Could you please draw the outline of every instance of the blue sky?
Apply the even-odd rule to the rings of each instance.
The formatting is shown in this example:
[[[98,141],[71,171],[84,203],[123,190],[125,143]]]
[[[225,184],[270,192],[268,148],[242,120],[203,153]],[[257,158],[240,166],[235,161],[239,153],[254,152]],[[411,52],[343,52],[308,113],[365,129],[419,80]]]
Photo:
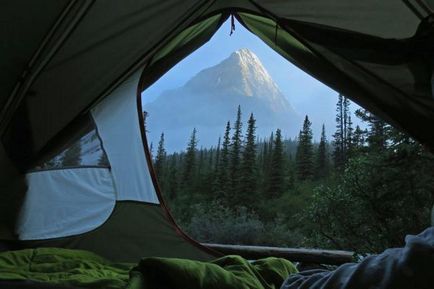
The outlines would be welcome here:
[[[150,102],[160,95],[162,91],[182,86],[191,78],[203,69],[217,64],[227,57],[233,52],[242,48],[248,48],[258,56],[267,70],[291,104],[300,115],[308,115],[311,121],[315,140],[319,140],[320,130],[323,123],[326,125],[327,134],[329,138],[333,134],[335,127],[335,107],[338,93],[307,74],[293,65],[270,48],[257,37],[245,29],[241,24],[237,23],[234,33],[230,37],[230,24],[228,20],[216,33],[209,42],[204,45],[183,60],[175,66],[142,94],[143,103]],[[360,123],[354,116],[353,123],[358,124]],[[353,103],[352,110],[358,107]]]

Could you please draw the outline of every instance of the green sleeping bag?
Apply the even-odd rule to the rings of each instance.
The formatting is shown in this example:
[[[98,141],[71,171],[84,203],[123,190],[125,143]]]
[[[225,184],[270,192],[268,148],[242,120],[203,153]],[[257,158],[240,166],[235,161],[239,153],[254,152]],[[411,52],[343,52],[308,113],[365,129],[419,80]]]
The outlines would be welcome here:
[[[91,288],[166,289],[184,288],[189,289],[203,288],[210,289],[217,288],[222,289],[231,288],[235,289],[251,288],[266,289],[279,288],[285,279],[291,274],[297,272],[295,266],[287,260],[278,258],[268,258],[250,262],[239,256],[228,256],[217,259],[211,262],[202,262],[184,259],[168,258],[144,258],[137,264],[131,264],[113,263],[93,253],[86,251],[55,248],[39,248],[14,251],[0,253],[0,280],[28,280],[53,283],[54,284]]]

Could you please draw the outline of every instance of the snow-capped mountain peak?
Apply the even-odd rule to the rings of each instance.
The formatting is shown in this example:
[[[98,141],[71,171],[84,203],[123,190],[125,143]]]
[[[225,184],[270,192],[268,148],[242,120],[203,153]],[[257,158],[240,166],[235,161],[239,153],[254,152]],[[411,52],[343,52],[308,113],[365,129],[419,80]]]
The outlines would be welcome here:
[[[294,124],[299,123],[300,117],[292,107],[287,99],[281,92],[260,60],[251,50],[243,48],[232,53],[218,64],[200,71],[183,86],[179,88],[165,91],[154,101],[145,105],[144,108],[149,114],[147,121],[150,138],[157,141],[162,131],[165,133],[168,151],[174,151],[184,147],[193,127],[197,128],[199,141],[205,147],[215,146],[219,135],[223,133],[225,124],[228,120],[233,121],[237,111],[237,106],[241,107],[243,122],[253,113],[257,121],[257,135],[261,137],[267,136],[274,130],[280,127],[285,135],[294,135],[298,132]]]
[[[266,97],[272,99],[284,97],[278,87],[257,56],[247,48],[243,48],[234,52],[227,58],[215,66],[202,70],[185,85],[193,91],[202,90],[217,90],[221,93],[222,91],[233,94],[233,93],[262,98]]]

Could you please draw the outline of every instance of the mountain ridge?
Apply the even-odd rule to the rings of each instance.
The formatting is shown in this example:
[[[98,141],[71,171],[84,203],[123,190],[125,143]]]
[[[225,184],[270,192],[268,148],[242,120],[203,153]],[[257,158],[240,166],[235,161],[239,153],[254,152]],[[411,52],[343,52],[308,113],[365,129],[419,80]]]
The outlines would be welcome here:
[[[238,105],[241,106],[244,122],[252,112],[257,120],[257,131],[259,136],[267,136],[277,128],[281,128],[284,133],[292,138],[296,135],[301,117],[295,111],[287,99],[282,93],[258,57],[248,49],[244,48],[236,51],[216,65],[201,70],[181,87],[162,92],[154,101],[145,105],[144,110],[148,112],[149,117],[147,121],[147,125],[151,140],[157,141],[161,132],[165,132],[167,146],[169,151],[175,151],[184,148],[193,127],[197,127],[200,144],[206,147],[216,144],[218,138],[222,133],[226,122],[234,119]]]

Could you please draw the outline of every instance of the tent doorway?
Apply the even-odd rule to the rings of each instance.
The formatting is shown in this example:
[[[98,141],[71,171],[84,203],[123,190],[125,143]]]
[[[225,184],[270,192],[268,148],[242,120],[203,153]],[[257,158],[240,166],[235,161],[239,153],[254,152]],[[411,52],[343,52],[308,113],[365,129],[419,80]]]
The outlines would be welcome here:
[[[190,235],[201,242],[286,247],[308,247],[352,250],[362,254],[382,251],[388,247],[398,246],[403,237],[410,232],[418,232],[428,225],[432,201],[430,174],[409,174],[408,167],[423,166],[429,171],[432,166],[428,160],[432,158],[418,143],[386,122],[316,80],[288,62],[236,22],[228,20],[206,44],[184,59],[143,92],[141,98],[149,151],[158,185],[176,221]],[[403,197],[410,206],[402,208],[402,200],[385,197],[395,194],[399,186]],[[419,211],[415,219],[402,219],[395,216]],[[408,180],[417,178],[421,187],[411,189]],[[417,204],[419,198],[424,200],[424,205]],[[383,183],[389,183],[391,187],[381,187]],[[408,148],[412,152],[404,157]]]

